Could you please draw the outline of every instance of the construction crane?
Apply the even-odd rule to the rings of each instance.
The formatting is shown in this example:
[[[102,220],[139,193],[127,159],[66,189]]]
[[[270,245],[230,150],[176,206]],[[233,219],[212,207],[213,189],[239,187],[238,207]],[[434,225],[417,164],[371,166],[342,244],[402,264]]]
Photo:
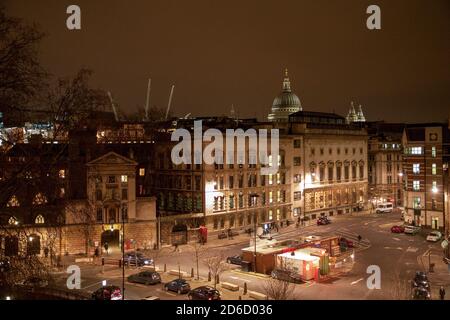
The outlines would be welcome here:
[[[148,121],[149,119],[149,106],[150,100],[151,82],[151,78],[149,78],[148,83],[147,92],[145,108],[145,118],[144,120]]]
[[[170,93],[169,98],[168,104],[165,117],[165,120],[167,120],[169,114],[172,101],[175,85],[172,85]]]
[[[112,109],[114,113],[115,119],[118,123],[119,119],[119,118],[117,110],[112,97],[111,92],[108,91],[107,93],[111,103]]]

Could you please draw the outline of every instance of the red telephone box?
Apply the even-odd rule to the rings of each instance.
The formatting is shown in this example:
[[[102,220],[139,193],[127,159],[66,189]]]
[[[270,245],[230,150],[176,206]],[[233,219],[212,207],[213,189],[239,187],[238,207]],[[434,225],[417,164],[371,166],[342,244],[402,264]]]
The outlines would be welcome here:
[[[200,239],[202,243],[206,243],[207,241],[207,230],[206,226],[200,226],[199,231],[201,239],[200,237]]]

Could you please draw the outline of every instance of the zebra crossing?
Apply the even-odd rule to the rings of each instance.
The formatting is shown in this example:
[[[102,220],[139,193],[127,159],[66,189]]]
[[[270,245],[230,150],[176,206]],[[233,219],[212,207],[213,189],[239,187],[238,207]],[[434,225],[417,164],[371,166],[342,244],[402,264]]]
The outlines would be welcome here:
[[[355,248],[362,249],[360,250],[369,248],[371,244],[369,240],[363,238],[359,243],[358,238],[358,234],[354,232],[352,232],[344,228],[341,228],[335,231],[336,234],[349,240],[353,241]]]

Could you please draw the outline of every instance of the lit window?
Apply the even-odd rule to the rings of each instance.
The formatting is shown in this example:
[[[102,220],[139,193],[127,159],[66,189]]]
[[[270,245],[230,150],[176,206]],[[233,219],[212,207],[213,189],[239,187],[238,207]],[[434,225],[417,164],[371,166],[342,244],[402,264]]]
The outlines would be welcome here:
[[[413,164],[413,173],[415,174],[419,174],[420,172],[420,164]]]
[[[273,220],[273,211],[271,210],[269,210],[269,220]]]
[[[430,153],[432,153],[432,157],[436,157],[436,148],[434,145],[432,148],[432,152]]]
[[[269,174],[269,185],[272,185],[273,183],[273,175],[271,174]]]
[[[17,218],[13,216],[11,216],[8,221],[8,224],[11,225],[18,225],[18,223],[19,223]]]
[[[141,176],[145,176],[145,168],[140,168],[139,171],[139,175]]]
[[[437,185],[437,181],[433,181],[432,184],[432,192],[436,193],[438,190]]]
[[[128,180],[128,176],[126,175],[121,175],[121,182],[123,183],[127,183]]]
[[[411,150],[411,154],[416,155],[418,155],[422,154],[422,147],[412,147]]]
[[[33,205],[42,205],[47,203],[47,198],[42,193],[38,193],[38,195],[37,193],[33,200]]]
[[[35,224],[44,224],[45,221],[43,216],[42,215],[38,215],[35,219]]]
[[[432,165],[432,174],[435,175],[437,174],[437,166],[434,162]]]
[[[279,189],[277,192],[277,202],[281,202],[281,192]]]
[[[20,204],[16,196],[14,194],[10,199],[7,204],[7,207],[19,207],[20,205]]]
[[[271,190],[269,193],[269,203],[273,203],[273,193]]]
[[[281,177],[280,173],[277,173],[277,184],[280,184],[281,182]]]
[[[65,177],[65,171],[66,170],[63,169],[59,170],[59,178],[60,178],[64,179]]]
[[[416,180],[414,180],[413,183],[413,190],[415,191],[419,191],[420,189],[420,181]]]

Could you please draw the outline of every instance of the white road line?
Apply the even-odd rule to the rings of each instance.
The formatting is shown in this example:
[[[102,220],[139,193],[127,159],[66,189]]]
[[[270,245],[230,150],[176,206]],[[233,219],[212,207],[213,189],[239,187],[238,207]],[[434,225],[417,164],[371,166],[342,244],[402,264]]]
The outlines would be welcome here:
[[[102,281],[98,281],[90,285],[83,287],[82,290],[84,290],[88,288],[102,283]]]
[[[361,278],[355,281],[351,282],[351,285],[357,284],[359,282],[365,279],[363,278]]]
[[[394,237],[393,240],[400,241],[402,240],[398,238],[396,238]]]

